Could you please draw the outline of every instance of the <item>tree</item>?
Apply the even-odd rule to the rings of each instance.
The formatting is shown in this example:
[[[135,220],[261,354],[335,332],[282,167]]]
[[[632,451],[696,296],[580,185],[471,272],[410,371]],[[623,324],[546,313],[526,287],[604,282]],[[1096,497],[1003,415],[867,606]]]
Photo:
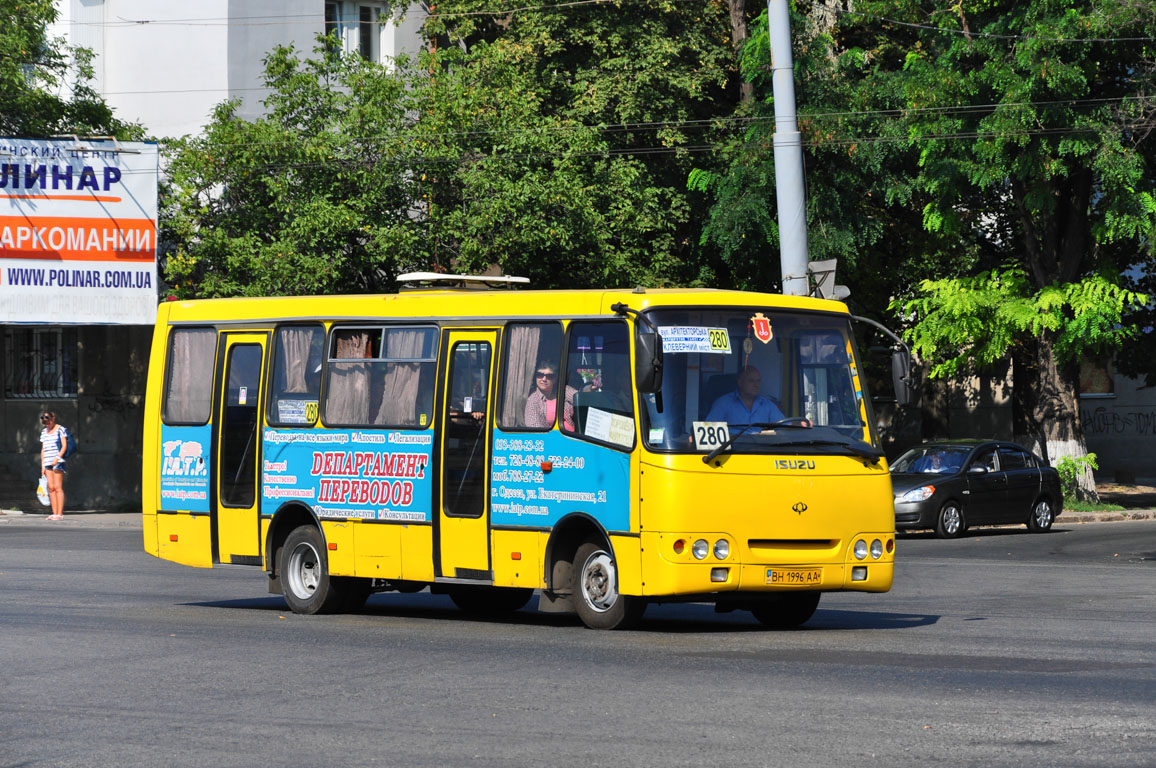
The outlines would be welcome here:
[[[1078,355],[1123,343],[1129,315],[1145,298],[1125,288],[1122,269],[1151,258],[1156,216],[1152,147],[1155,13],[1149,4],[1125,0],[1099,2],[987,2],[973,9],[956,4],[930,10],[913,0],[867,0],[850,11],[834,6],[799,15],[796,67],[801,130],[807,143],[808,213],[813,254],[843,257],[852,268],[886,266],[894,308],[903,320],[915,320],[912,337],[939,377],[1010,355],[1014,362],[1016,434],[1032,438],[1052,460],[1086,453],[1078,412]],[[759,223],[753,246],[763,251],[777,244],[773,212],[741,180],[773,178],[765,138],[753,130],[724,175],[691,179],[717,197],[705,235],[719,244],[724,260],[742,266],[751,246],[740,245],[731,221]],[[757,35],[745,51],[753,78],[766,63]],[[734,216],[735,199],[747,202],[752,215]],[[1085,494],[1095,493],[1089,473],[1081,484]]]
[[[48,37],[46,28],[58,18],[54,0],[18,0],[0,6],[0,136],[42,138],[63,134],[98,135],[115,135],[120,139],[140,138],[141,128],[118,121],[112,111],[91,87],[91,53],[85,49],[68,47],[61,40]],[[66,83],[69,96],[63,97],[58,94]]]
[[[586,287],[680,284],[704,280],[696,231],[697,203],[684,186],[693,156],[732,80],[727,9],[711,0],[675,4],[654,0],[620,6],[524,10],[501,18],[485,13],[479,0],[450,0],[426,21],[430,47],[413,67],[402,61],[385,68],[343,55],[331,43],[322,43],[307,61],[291,49],[278,49],[267,58],[268,115],[252,122],[238,120],[234,104],[220,107],[202,137],[173,144],[163,218],[171,248],[166,272],[179,297],[389,290],[397,272],[412,269],[481,272],[496,265],[507,273],[530,276],[534,287]]]
[[[446,0],[425,28],[435,44],[421,123],[427,134],[436,136],[428,153],[445,160],[431,189],[431,223],[441,266],[451,261],[476,270],[496,261],[508,272],[529,275],[536,286],[592,287],[692,283],[704,279],[697,232],[698,205],[684,187],[695,153],[710,146],[702,138],[718,111],[730,112],[735,99],[727,8],[709,0],[674,3],[657,0],[582,7],[536,8],[494,17],[479,0]]]
[[[1153,14],[1149,6],[1118,0],[1092,4],[1037,0],[1029,3],[990,3],[965,16],[960,6],[928,16],[907,3],[867,3],[862,10],[920,26],[901,62],[879,63],[887,78],[901,82],[907,108],[902,120],[920,154],[916,184],[929,195],[923,222],[928,231],[950,233],[979,228],[1007,234],[991,243],[1006,269],[971,282],[924,283],[918,298],[896,304],[918,315],[912,336],[944,373],[954,370],[949,360],[979,362],[1010,353],[1014,365],[1016,431],[1038,441],[1051,461],[1087,453],[1078,410],[1078,355],[1122,343],[1125,314],[1147,300],[1120,287],[1119,245],[1128,243],[1134,261],[1150,257],[1156,228],[1155,177],[1148,137],[1153,113],[1145,100],[1154,88]],[[1096,494],[1089,471],[1080,484],[1085,497]],[[1006,304],[993,314],[984,309],[993,295]],[[968,311],[954,290],[965,291],[973,311]],[[955,314],[957,323],[943,323],[936,313]],[[988,202],[980,208],[966,205],[977,197]]]
[[[377,292],[391,290],[396,273],[426,268],[420,230],[414,219],[422,178],[412,162],[415,101],[406,79],[413,76],[403,61],[394,72],[341,53],[339,48],[323,41],[315,50],[315,58],[303,61],[291,47],[275,49],[266,59],[267,115],[249,123],[236,117],[237,102],[219,105],[203,135],[168,144],[168,176],[161,216],[168,248],[165,275],[179,297]]]

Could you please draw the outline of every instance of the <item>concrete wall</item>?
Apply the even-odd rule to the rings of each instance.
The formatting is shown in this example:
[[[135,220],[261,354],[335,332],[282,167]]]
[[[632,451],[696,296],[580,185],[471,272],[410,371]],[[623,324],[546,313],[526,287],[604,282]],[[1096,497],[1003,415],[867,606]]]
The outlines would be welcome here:
[[[0,406],[0,507],[42,510],[34,496],[39,471],[39,414],[46,409],[56,411],[58,421],[76,434],[79,448],[70,461],[65,481],[66,509],[140,508],[140,494],[143,411],[152,326],[93,326],[78,328],[78,397],[46,400],[29,399],[5,399]]]
[[[1082,396],[1080,401],[1081,417],[1089,451],[1096,453],[1100,469],[1095,473],[1098,480],[1156,485],[1156,388],[1144,389],[1138,380],[1114,375],[1114,395]]]

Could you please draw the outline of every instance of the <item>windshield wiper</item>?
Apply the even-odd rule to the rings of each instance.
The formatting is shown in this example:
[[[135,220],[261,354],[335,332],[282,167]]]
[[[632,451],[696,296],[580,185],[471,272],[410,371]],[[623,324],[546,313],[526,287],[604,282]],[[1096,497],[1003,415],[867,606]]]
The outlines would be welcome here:
[[[876,464],[884,453],[864,443],[860,446],[853,442],[848,442],[833,440],[816,439],[810,440],[790,441],[776,444],[782,446],[831,446],[844,448],[852,454]]]
[[[703,457],[703,462],[708,464],[721,453],[731,446],[736,439],[750,428],[757,427],[762,429],[781,428],[809,429],[812,425],[809,421],[801,417],[789,417],[773,422],[760,422],[734,425],[740,429],[730,435],[728,439]]]

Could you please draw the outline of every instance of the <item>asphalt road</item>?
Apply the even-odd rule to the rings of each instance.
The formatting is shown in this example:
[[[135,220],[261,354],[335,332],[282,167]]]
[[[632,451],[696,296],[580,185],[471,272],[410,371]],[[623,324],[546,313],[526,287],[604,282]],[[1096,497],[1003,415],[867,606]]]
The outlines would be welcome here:
[[[265,594],[263,578],[249,569],[196,570],[156,560],[141,552],[138,530],[11,521],[0,527],[0,766],[305,766],[667,766],[997,765],[1156,766],[1156,521],[1075,525],[1038,537],[1016,529],[987,530],[955,542],[901,535],[896,588],[886,595],[826,595],[812,621],[801,631],[765,632],[745,613],[718,615],[701,604],[652,606],[638,631],[610,633],[586,630],[571,619],[524,610],[507,621],[466,621],[443,596],[375,595],[363,615],[303,617],[288,613],[281,598]]]

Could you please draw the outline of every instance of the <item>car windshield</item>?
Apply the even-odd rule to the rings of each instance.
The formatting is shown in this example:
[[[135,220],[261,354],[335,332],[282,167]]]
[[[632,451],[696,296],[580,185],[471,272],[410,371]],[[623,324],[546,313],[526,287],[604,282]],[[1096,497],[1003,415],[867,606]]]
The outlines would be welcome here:
[[[956,472],[961,469],[971,449],[967,446],[937,445],[927,445],[912,449],[908,451],[892,464],[891,471],[897,473],[911,474],[928,473]]]
[[[690,309],[658,309],[646,313],[661,334],[664,362],[661,393],[643,395],[645,421],[642,432],[648,446],[654,450],[707,453],[720,445],[701,438],[724,423],[731,439],[722,450],[737,453],[836,453],[879,456],[877,438],[871,427],[869,408],[847,316],[838,314],[790,312],[768,308],[713,307]]]

